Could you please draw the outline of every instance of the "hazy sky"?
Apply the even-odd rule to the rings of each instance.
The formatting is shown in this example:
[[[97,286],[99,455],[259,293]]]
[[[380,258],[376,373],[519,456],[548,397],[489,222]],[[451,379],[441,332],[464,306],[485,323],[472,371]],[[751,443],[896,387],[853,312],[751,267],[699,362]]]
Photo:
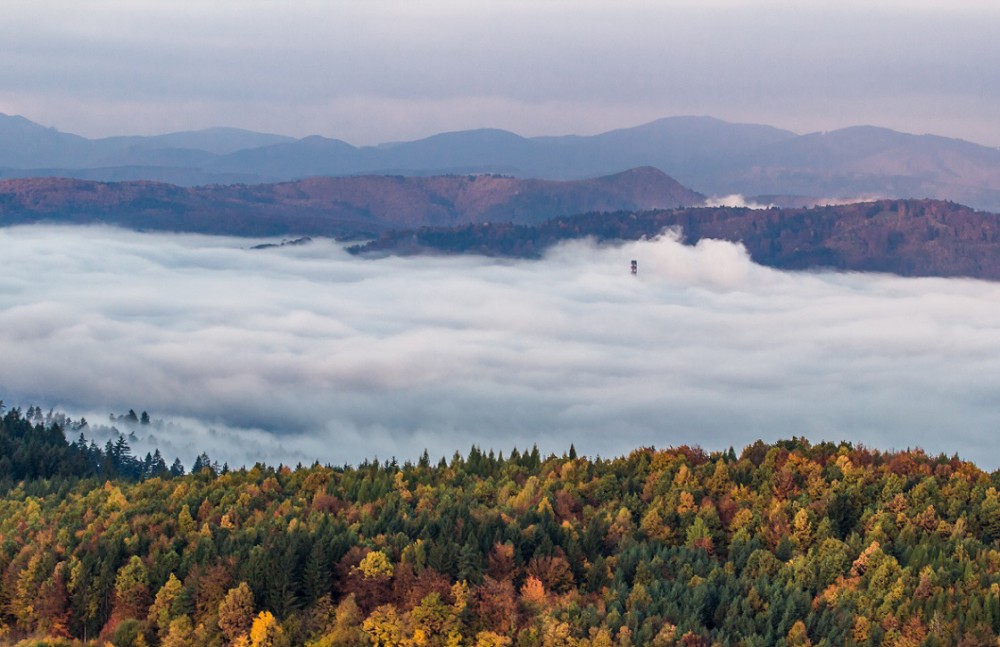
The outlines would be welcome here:
[[[154,133],[226,125],[300,136],[319,134],[361,144],[416,138],[441,131],[488,126],[506,128],[526,135],[600,132],[679,114],[710,115],[733,121],[766,123],[804,132],[868,123],[916,133],[932,132],[1000,146],[1000,122],[995,118],[1000,92],[1000,4],[992,0],[667,0],[515,0],[472,2],[465,0],[212,0],[8,0],[0,18],[0,112],[23,115],[45,125],[90,136]]]
[[[544,452],[564,452],[572,442],[584,454],[618,455],[644,445],[698,444],[712,450],[798,435],[817,441],[846,439],[882,449],[914,447],[975,459],[985,469],[1000,466],[995,448],[1000,381],[1000,284],[968,280],[910,279],[880,275],[784,273],[752,264],[740,246],[712,241],[685,248],[669,238],[598,250],[583,242],[559,247],[543,261],[499,261],[473,257],[357,259],[328,242],[269,250],[245,250],[251,241],[181,235],[152,235],[97,228],[0,228],[0,358],[0,397],[10,405],[59,407],[97,422],[132,408],[175,423],[152,442],[189,465],[199,450],[232,464],[268,461],[353,463],[367,457],[414,459],[427,447],[435,458],[477,445],[505,451],[537,442]],[[639,276],[629,274],[629,260],[639,260]]]

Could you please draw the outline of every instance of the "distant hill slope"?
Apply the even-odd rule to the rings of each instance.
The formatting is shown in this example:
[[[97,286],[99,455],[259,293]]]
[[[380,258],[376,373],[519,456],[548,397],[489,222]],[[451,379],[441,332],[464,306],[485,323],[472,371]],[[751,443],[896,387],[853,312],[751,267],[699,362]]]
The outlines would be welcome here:
[[[738,192],[748,195],[777,193],[832,197],[899,197],[947,199],[987,210],[1000,211],[1000,151],[959,140],[929,135],[918,136],[875,127],[853,127],[826,133],[815,133],[777,142],[734,159],[726,171],[704,177],[702,182],[688,182],[710,193]]]
[[[315,136],[298,139],[231,129],[219,129],[146,137],[116,137],[91,140],[40,126],[20,117],[0,115],[0,178],[31,177],[65,177],[109,181],[146,179],[190,186],[217,183],[270,183],[323,175],[394,174],[413,176],[484,173],[551,179],[578,179],[610,174],[641,166],[653,166],[699,192],[715,195],[792,195],[828,199],[891,198],[927,198],[952,200],[981,209],[1000,211],[1000,150],[946,137],[908,134],[867,126],[801,135],[769,126],[731,123],[708,117],[674,117],[591,136],[523,137],[503,130],[485,129],[443,133],[415,141],[360,147],[339,140]]]
[[[496,224],[467,225],[448,229],[434,228],[389,233],[352,251],[363,254],[472,253],[501,256],[538,257],[550,246],[562,240],[589,237],[602,241],[633,240],[657,235],[670,228],[679,229],[688,245],[709,237],[743,243],[756,262],[778,268],[795,269],[831,268],[840,270],[889,272],[911,276],[966,276],[1000,281],[1000,215],[980,212],[952,203],[928,200],[885,200],[872,202],[801,209],[689,208],[638,213],[586,214],[557,219],[535,226]]]
[[[109,183],[57,178],[39,178],[0,181],[0,226],[32,222],[107,223],[138,229],[180,231],[238,235],[329,235],[341,237],[370,236],[393,229],[431,225],[450,225],[498,221],[533,225],[558,216],[590,211],[640,210],[701,204],[705,196],[687,189],[655,168],[638,168],[611,176],[575,181],[527,180],[496,176],[444,176],[422,177],[382,176],[324,177],[276,184],[187,187],[144,181]]]

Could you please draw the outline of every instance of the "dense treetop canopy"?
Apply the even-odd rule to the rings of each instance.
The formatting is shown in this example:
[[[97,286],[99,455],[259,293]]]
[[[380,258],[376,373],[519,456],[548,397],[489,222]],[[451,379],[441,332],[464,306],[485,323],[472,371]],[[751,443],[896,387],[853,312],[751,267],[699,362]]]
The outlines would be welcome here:
[[[1000,632],[1000,477],[955,458],[794,439],[713,453],[690,447],[638,449],[624,457],[541,456],[537,449],[500,454],[475,448],[434,464],[425,453],[417,462],[369,461],[357,466],[219,468],[206,458],[191,474],[173,476],[167,469],[106,477],[82,462],[80,470],[24,472],[20,459],[5,463],[0,511],[0,642],[137,645],[719,645],[983,644]],[[5,413],[0,431],[5,458],[29,445],[73,457],[84,450],[56,438],[56,425],[35,424],[14,409]]]

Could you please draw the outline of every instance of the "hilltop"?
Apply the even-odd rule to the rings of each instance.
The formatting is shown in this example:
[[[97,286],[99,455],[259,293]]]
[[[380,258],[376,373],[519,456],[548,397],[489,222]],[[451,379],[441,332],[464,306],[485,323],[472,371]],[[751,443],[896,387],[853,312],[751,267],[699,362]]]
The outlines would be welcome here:
[[[0,226],[35,222],[112,224],[135,229],[252,236],[295,234],[361,238],[394,229],[432,225],[443,226],[495,221],[536,224],[551,218],[590,211],[639,210],[701,204],[706,197],[688,189],[656,169],[639,168],[609,176],[577,181],[534,180],[492,175],[413,177],[389,176],[317,177],[292,182],[254,185],[219,185],[188,187],[143,181],[109,183],[60,178],[37,178],[0,181]]]

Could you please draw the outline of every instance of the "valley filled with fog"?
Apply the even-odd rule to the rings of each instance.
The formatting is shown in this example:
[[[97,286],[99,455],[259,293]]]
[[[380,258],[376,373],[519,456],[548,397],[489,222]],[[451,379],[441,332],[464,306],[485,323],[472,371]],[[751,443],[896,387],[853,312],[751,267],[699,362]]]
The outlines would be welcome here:
[[[581,454],[612,456],[643,446],[699,445],[712,450],[803,434],[812,441],[843,439],[885,449],[917,446],[974,460],[986,470],[998,467],[991,437],[1000,424],[995,398],[1000,389],[1000,283],[952,279],[908,279],[885,275],[781,272],[755,265],[738,245],[711,240],[686,248],[669,236],[610,248],[577,241],[557,246],[541,261],[502,261],[471,256],[364,259],[349,255],[333,240],[315,240],[310,245],[251,250],[261,240],[137,233],[114,229],[28,226],[0,230],[5,271],[0,278],[0,396],[8,406],[39,405],[105,423],[109,413],[144,410],[164,423],[132,444],[137,454],[155,446],[188,464],[203,450],[220,463],[354,463],[370,457],[416,459],[426,447],[434,459],[474,445],[507,453],[514,446],[561,453],[573,443]],[[631,259],[638,260],[638,275],[628,272]]]

